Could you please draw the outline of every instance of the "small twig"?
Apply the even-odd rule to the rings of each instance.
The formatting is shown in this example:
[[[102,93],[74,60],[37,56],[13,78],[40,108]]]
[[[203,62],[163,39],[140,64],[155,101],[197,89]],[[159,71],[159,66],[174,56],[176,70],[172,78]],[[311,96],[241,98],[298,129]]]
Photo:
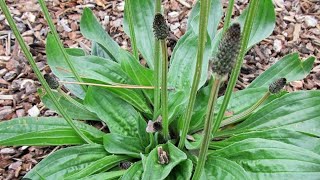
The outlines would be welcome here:
[[[184,0],[177,0],[178,2],[188,8],[191,8],[191,5]]]

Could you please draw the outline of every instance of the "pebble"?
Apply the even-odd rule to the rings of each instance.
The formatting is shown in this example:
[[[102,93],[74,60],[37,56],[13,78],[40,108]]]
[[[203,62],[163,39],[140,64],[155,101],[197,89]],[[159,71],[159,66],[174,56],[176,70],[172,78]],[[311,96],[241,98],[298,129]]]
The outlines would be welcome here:
[[[17,73],[14,71],[10,71],[4,75],[3,78],[3,79],[7,81],[11,81],[17,77]]]
[[[117,10],[121,11],[120,12],[124,11],[125,2],[124,4],[124,2],[120,2],[117,7]]]
[[[14,154],[15,152],[15,150],[11,148],[4,148],[0,150],[0,154]]]
[[[180,27],[180,23],[176,22],[178,23],[171,24],[170,26],[170,30],[173,31],[179,28]]]
[[[308,28],[309,27],[315,27],[316,26],[318,22],[316,21],[318,20],[311,16],[305,16],[305,22]]]
[[[276,52],[280,52],[282,48],[282,44],[281,40],[275,39],[277,40],[274,40],[273,48]]]
[[[179,17],[179,13],[175,11],[168,13],[168,17],[170,22],[175,22],[179,20],[178,17]]]
[[[0,111],[0,119],[4,119],[4,117],[11,113],[13,111],[11,106],[5,106],[1,108]]]
[[[4,68],[0,70],[0,75],[1,77],[7,73],[8,71],[8,70]]]
[[[28,114],[32,117],[37,117],[40,113],[40,111],[36,105],[34,106],[30,109],[28,110]]]
[[[26,115],[25,112],[25,110],[23,109],[19,109],[15,111],[17,112],[16,113],[17,117],[22,117]]]

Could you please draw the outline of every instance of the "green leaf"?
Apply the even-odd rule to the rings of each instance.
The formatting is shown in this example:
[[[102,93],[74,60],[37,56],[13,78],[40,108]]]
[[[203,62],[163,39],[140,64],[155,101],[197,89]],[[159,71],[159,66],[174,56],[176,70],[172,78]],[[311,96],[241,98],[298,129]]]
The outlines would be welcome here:
[[[253,131],[247,132],[235,135],[225,140],[221,141],[214,141],[210,143],[210,148],[213,149],[219,148],[218,149],[226,147],[236,142],[251,138],[261,138],[265,139],[274,140],[297,146],[303,148],[307,149],[316,153],[320,154],[320,138],[316,137],[303,133],[287,129],[269,129],[271,130]]]
[[[30,171],[26,174],[24,178],[29,178],[33,180],[42,180],[42,176],[47,180],[51,180],[63,179],[69,175],[78,172],[99,160],[109,155],[104,149],[102,145],[92,144],[89,145],[85,145],[65,148],[57,151],[51,154],[39,163]]]
[[[123,175],[126,171],[124,170],[120,170],[118,171],[113,171],[107,172],[96,174],[82,178],[79,179],[81,180],[113,180]]]
[[[54,90],[53,91],[53,92],[57,100],[64,108],[66,112],[72,119],[85,120],[100,120],[95,114],[86,109],[81,100],[76,100],[71,97],[69,97],[70,99],[67,98],[60,93]],[[43,92],[42,89],[38,89],[38,92],[42,102],[43,102],[46,107],[57,112],[58,112],[55,106],[52,101],[48,95],[48,94]],[[74,100],[69,100],[72,99]]]
[[[65,49],[68,54],[72,56],[85,56],[86,54],[84,50],[79,48],[67,48]]]
[[[38,118],[28,117],[19,118],[13,119],[9,121],[5,121],[0,123],[0,132],[1,136],[0,145],[11,146],[26,145],[43,146],[50,145],[54,146],[63,145],[72,145],[83,144],[85,143],[74,131],[65,120],[61,118],[51,117],[42,117]],[[102,143],[102,137],[104,133],[82,122],[74,121],[75,125],[88,137],[93,141],[97,143]]]
[[[129,104],[123,100],[111,94],[107,91],[102,88],[94,87],[89,87],[87,93],[84,103],[87,108],[91,111],[97,114],[98,117],[107,124],[109,129],[111,133],[121,134],[127,136],[139,137],[138,128],[139,121],[143,121],[139,113]]]
[[[253,23],[252,29],[250,35],[249,41],[246,49],[250,49],[253,45],[258,43],[267,37],[271,35],[275,27],[276,18],[273,4],[271,0],[260,0],[257,8],[255,17]],[[239,17],[236,21],[240,24],[243,29],[245,22],[245,21],[247,14],[248,8],[246,8]]]
[[[262,108],[252,115],[242,123],[235,127],[238,132],[243,131],[241,132],[256,130],[260,130],[278,128],[284,128],[302,132],[320,137],[320,110],[319,112],[320,104],[320,91],[300,91],[287,94],[273,101]]]
[[[222,157],[218,157],[213,155],[209,155],[207,158],[204,169],[201,176],[201,180],[223,179],[247,180],[248,180],[252,179],[250,177],[244,169],[236,163]]]
[[[255,138],[251,138],[235,143],[220,150],[214,151],[213,150],[212,155],[226,158],[235,162],[244,168],[251,177],[253,179],[317,179],[320,175],[320,155],[302,148],[292,145],[283,143],[278,141]]]
[[[152,27],[154,16],[154,1],[152,0],[145,0],[143,1],[128,1],[128,3],[130,3],[133,21],[133,25],[136,39],[137,47],[144,58],[147,62],[150,68],[153,69],[154,65],[154,53],[153,55],[154,49],[154,36]],[[130,36],[128,20],[128,14],[127,5],[125,5],[124,21],[123,24],[125,33],[129,36]]]
[[[221,1],[217,0],[212,0],[211,2],[211,6],[209,9],[209,18],[207,30],[211,40],[213,40],[217,31],[218,25],[223,15],[223,13]],[[197,1],[197,2],[193,8],[192,9],[190,14],[188,18],[188,28],[192,29],[198,36],[199,30],[200,10],[200,1]]]
[[[140,180],[142,176],[143,170],[142,162],[140,161],[138,162],[137,162],[130,166],[130,167],[126,172],[121,178],[121,180]]]
[[[92,40],[92,44],[91,55],[100,57],[106,59],[112,59],[104,48],[99,44],[93,41]]]
[[[105,84],[133,84],[132,80],[126,74],[118,63],[105,59],[95,56],[70,56],[71,61],[76,70],[80,75],[85,82],[94,83]],[[64,58],[62,53],[57,46],[54,39],[52,35],[48,35],[47,40],[47,47],[46,45],[47,53],[48,63],[56,76],[60,78],[60,80],[71,81],[75,81],[74,77],[66,67],[68,67],[65,61],[60,60]],[[146,101],[140,91],[138,90],[119,88],[108,88],[109,92],[110,91],[131,104],[141,111],[151,115],[151,111],[146,102]],[[77,96],[82,99],[84,98],[85,94],[79,85],[70,84],[66,84],[70,91]]]
[[[281,78],[285,78],[289,81],[300,80],[307,76],[312,68],[314,63],[315,59],[314,57],[310,57],[302,62],[299,58],[299,57],[298,53],[293,53],[288,55],[287,55],[273,65],[254,80],[248,87],[249,88],[266,87],[268,87],[270,83],[271,83],[277,79]]]
[[[127,58],[126,58],[121,62],[121,66],[122,68],[128,75],[133,81],[134,83],[138,85],[149,86],[153,86],[153,81],[154,75],[152,70],[142,67],[140,63],[130,54],[126,52],[124,52],[124,53]],[[153,101],[153,90],[143,90],[144,94],[146,94],[147,97],[150,103],[154,102]]]
[[[135,137],[126,136],[118,134],[110,133],[112,134],[107,134],[103,136],[103,143],[106,150],[107,151],[112,154],[123,154],[134,157],[138,158],[140,157],[140,153],[144,153],[144,150],[145,148],[141,143],[139,138]]]
[[[255,17],[253,21],[253,25],[247,47],[247,51],[254,45],[271,35],[275,27],[275,14],[274,7],[271,0],[260,0],[257,8]],[[220,40],[222,37],[222,32],[220,29],[213,41],[213,55],[214,57],[216,53],[219,45]],[[248,6],[242,13],[234,22],[240,23],[241,27],[241,29],[243,29],[248,9]]]
[[[246,89],[238,91],[237,91],[231,95],[230,101],[227,108],[227,112],[233,115],[239,114],[240,113],[249,108],[254,104],[261,98],[265,95],[264,94],[268,91],[268,88],[262,87],[263,88],[258,88]],[[208,86],[203,88],[198,92],[193,115],[191,121],[190,128],[190,132],[196,131],[202,128],[206,112],[211,86]],[[215,109],[215,113],[219,113],[218,112],[221,106],[224,96],[218,97],[217,104]]]
[[[178,165],[181,162],[187,159],[187,158],[186,154],[169,142],[167,144],[163,145],[162,146],[164,151],[166,151],[169,155],[169,163],[164,165],[159,164],[158,161],[158,150],[156,149],[160,146],[158,146],[150,152],[148,156],[146,161],[146,165],[142,178],[143,180],[154,179],[161,180],[166,178],[174,167]]]
[[[191,179],[192,172],[193,166],[192,161],[188,159],[179,164],[175,167],[174,168],[166,179],[167,180],[186,180]]]
[[[106,171],[117,165],[122,161],[128,160],[131,158],[127,156],[113,155],[108,155],[110,156],[106,156],[92,163],[79,171],[71,174],[71,172],[67,177],[66,175],[64,179],[68,180],[77,179],[91,175],[97,172],[104,171]]]
[[[92,11],[88,8],[84,8],[82,16],[80,22],[80,29],[82,34],[87,38],[100,44],[105,50],[108,54],[114,61],[121,62],[121,52],[122,50],[118,44],[108,35],[100,24],[95,16]]]

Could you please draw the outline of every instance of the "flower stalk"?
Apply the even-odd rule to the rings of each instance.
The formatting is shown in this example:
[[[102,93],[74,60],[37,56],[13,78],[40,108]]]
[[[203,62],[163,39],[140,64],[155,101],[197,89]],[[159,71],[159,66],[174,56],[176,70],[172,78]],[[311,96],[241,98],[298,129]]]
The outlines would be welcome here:
[[[77,81],[82,82],[84,81],[82,79],[71,62],[69,56],[64,48],[62,43],[61,42],[59,38],[59,36],[56,30],[51,17],[50,16],[49,12],[46,6],[44,1],[42,0],[38,0],[39,3],[42,10],[44,14],[44,16],[47,21],[51,31],[54,37],[57,44],[58,44],[59,48],[63,55],[66,62],[72,73],[75,77]],[[88,88],[84,85],[81,85],[82,88],[85,92],[87,89]]]
[[[160,108],[160,86],[161,78],[160,73],[161,69],[160,62],[160,42],[156,37],[154,43],[155,48],[154,55],[154,84],[155,88],[154,91],[154,114],[153,119],[156,119],[157,117],[157,113],[159,112]],[[161,0],[156,0],[155,7],[155,14],[156,14],[161,12]]]
[[[214,74],[215,79],[211,91],[209,98],[206,115],[204,129],[204,133],[200,148],[199,157],[194,174],[193,179],[196,180],[200,179],[201,174],[205,164],[213,126],[217,124],[217,121],[214,121],[214,108],[219,91],[220,83],[226,79],[227,75],[231,72],[235,62],[237,56],[239,51],[241,36],[241,30],[239,24],[235,23],[227,30],[224,36],[220,42],[218,52],[216,56],[212,60],[212,71]]]
[[[251,1],[250,1],[248,13],[246,17],[245,24],[244,23],[243,33],[241,41],[241,46],[239,56],[238,54],[235,67],[233,70],[231,74],[230,80],[227,87],[222,104],[217,116],[216,121],[217,122],[214,126],[212,130],[213,130],[213,135],[215,134],[220,126],[221,122],[223,118],[229,102],[231,97],[232,92],[234,88],[240,72],[243,61],[244,56],[246,52],[247,47],[249,40],[250,35],[253,24],[254,17],[256,12],[256,7],[258,6],[259,0],[253,0]]]
[[[131,4],[129,1],[130,0],[125,0],[126,10],[128,13],[128,20],[130,35],[131,45],[133,53],[134,56],[137,61],[139,61],[139,56],[137,46],[136,40],[134,27],[133,24],[133,20]]]
[[[93,143],[89,138],[82,133],[78,127],[74,124],[72,119],[71,118],[64,110],[64,109],[60,103],[58,102],[51,89],[42,75],[33,58],[30,52],[29,51],[27,46],[19,32],[10,14],[9,10],[4,1],[5,0],[1,0],[0,3],[1,8],[18,42],[28,61],[34,72],[42,85],[59,112],[71,127],[77,134],[79,137],[83,139],[86,143],[91,144]]]
[[[181,149],[185,148],[184,147],[186,138],[189,128],[193,110],[196,98],[196,96],[201,77],[202,67],[203,58],[205,47],[207,35],[208,16],[209,14],[210,1],[208,0],[201,0],[200,3],[200,12],[199,33],[199,37],[197,55],[197,59],[195,71],[192,84],[189,101],[187,107],[186,113],[184,115],[184,121],[180,138],[178,146]]]

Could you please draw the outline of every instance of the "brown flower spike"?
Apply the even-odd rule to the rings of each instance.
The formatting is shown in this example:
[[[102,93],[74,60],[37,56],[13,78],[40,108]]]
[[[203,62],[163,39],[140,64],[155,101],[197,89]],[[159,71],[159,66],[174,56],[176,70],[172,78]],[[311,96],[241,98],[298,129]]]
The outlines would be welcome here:
[[[240,23],[235,23],[231,25],[231,26],[226,32],[224,36],[220,42],[217,54],[212,60],[212,71],[221,77],[222,77],[230,73],[233,68],[240,49],[241,33]]]
[[[169,33],[169,29],[166,23],[166,21],[163,15],[159,13],[157,13],[154,18],[153,25],[154,36],[159,40],[163,40],[168,37]]]
[[[282,78],[278,79],[269,85],[269,92],[273,94],[279,93],[278,92],[282,89],[283,89],[286,84],[287,81],[286,78]]]
[[[59,87],[59,83],[55,77],[51,75],[47,74],[45,74],[44,77],[46,81],[51,89],[57,89]]]

